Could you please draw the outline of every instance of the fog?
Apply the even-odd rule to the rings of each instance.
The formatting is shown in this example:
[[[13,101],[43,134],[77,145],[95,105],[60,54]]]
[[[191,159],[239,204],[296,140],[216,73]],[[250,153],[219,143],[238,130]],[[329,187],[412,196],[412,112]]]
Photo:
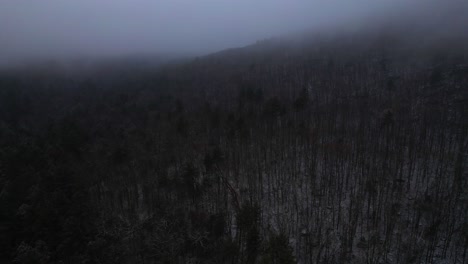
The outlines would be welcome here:
[[[400,20],[401,15],[423,10],[432,18],[432,13],[437,11],[439,7],[448,5],[446,1],[441,1],[427,10],[428,1],[416,0],[411,1],[395,0],[263,0],[87,0],[74,1],[54,0],[31,1],[2,0],[0,4],[0,64],[6,65],[25,60],[81,56],[124,56],[138,54],[179,55],[200,55],[232,47],[243,46],[261,39],[308,30],[330,30],[363,25],[385,17],[396,20]]]

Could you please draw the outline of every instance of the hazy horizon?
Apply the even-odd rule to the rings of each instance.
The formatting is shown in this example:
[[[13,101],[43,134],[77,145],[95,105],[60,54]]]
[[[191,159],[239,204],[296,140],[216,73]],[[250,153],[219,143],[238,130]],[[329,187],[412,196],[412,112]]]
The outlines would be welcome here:
[[[310,30],[326,31],[357,27],[383,20],[387,15],[390,20],[398,21],[402,16],[411,16],[432,3],[432,7],[426,9],[426,15],[432,19],[432,12],[438,12],[438,1],[367,0],[350,1],[300,0],[290,1],[270,0],[248,1],[208,0],[190,1],[178,0],[174,1],[160,0],[154,1],[142,0],[94,1],[90,0],[72,1],[47,0],[43,1],[8,1],[0,2],[0,65],[9,65],[28,60],[79,57],[114,57],[150,54],[159,55],[201,55],[229,48],[244,46],[262,39]],[[440,4],[445,5],[462,2],[448,1]]]

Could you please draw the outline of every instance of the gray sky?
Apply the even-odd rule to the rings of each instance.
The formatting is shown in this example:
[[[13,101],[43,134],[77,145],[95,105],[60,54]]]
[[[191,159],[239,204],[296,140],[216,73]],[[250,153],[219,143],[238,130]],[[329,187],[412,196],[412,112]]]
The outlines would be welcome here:
[[[70,55],[76,56],[83,55],[89,56],[100,55],[106,56],[151,53],[159,54],[170,53],[205,53],[231,47],[242,46],[269,37],[313,28],[342,27],[355,23],[364,17],[377,16],[386,12],[407,10],[422,0],[196,0],[0,0],[0,64],[22,59]]]

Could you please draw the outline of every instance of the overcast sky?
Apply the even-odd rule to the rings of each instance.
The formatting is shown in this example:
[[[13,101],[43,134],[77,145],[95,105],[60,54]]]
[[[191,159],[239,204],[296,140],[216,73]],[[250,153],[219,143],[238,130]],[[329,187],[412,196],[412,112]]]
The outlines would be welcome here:
[[[331,26],[339,27],[349,25],[362,18],[397,10],[403,11],[411,8],[411,4],[422,0],[231,0],[0,0],[0,63],[27,58],[69,55],[118,55],[152,53],[158,54],[171,53],[185,53],[200,54],[248,44],[257,40],[307,29]]]

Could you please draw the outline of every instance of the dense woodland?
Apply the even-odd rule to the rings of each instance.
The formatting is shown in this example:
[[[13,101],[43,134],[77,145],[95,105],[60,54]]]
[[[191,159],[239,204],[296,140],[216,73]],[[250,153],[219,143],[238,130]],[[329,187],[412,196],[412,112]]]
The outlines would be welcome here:
[[[7,263],[360,263],[468,263],[468,181],[467,177],[468,139],[468,54],[437,48],[413,49],[392,38],[374,37],[363,40],[347,36],[319,41],[267,40],[245,48],[232,50],[160,67],[129,64],[121,67],[97,67],[85,72],[40,67],[1,71],[0,83],[0,256]]]

